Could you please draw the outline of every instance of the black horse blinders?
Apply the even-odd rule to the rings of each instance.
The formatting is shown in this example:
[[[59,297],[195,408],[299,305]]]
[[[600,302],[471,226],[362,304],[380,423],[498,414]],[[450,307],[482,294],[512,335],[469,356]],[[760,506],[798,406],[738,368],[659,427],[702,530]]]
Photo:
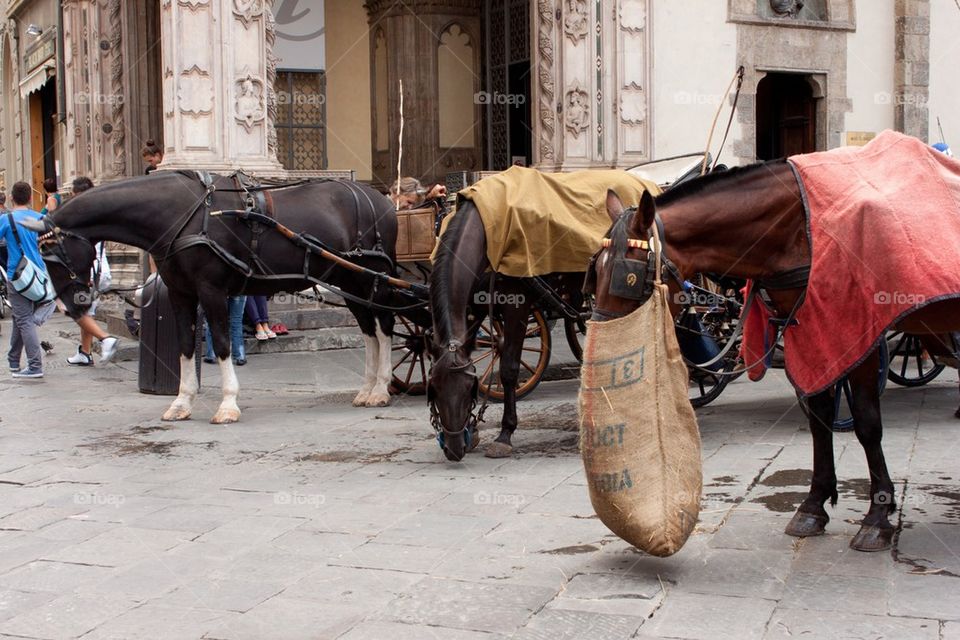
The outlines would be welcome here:
[[[609,238],[604,239],[604,246],[613,249],[612,270],[609,290],[610,294],[622,298],[644,302],[653,294],[653,286],[656,279],[656,261],[629,259],[626,255],[628,248],[650,249],[650,242],[628,238],[627,231],[631,225],[636,212],[636,207],[625,211],[611,229]],[[595,293],[597,284],[596,269],[596,262],[603,249],[591,258],[582,290],[587,293]]]

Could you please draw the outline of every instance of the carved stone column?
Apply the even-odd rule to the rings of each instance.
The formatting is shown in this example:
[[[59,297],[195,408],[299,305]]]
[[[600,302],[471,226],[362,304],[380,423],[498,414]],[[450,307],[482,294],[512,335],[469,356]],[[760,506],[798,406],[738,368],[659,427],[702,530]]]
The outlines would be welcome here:
[[[241,169],[266,175],[281,175],[283,171],[271,146],[268,110],[271,90],[268,36],[272,0],[162,0],[161,11],[163,60],[164,160],[161,169],[204,169],[222,171]]]
[[[895,129],[927,141],[929,128],[929,113],[927,104],[929,96],[930,24],[930,7],[929,0],[896,0],[895,77],[895,103],[894,107]]]
[[[593,167],[628,167],[649,159],[650,134],[649,117],[650,40],[648,30],[648,0],[537,0],[534,33],[537,44],[534,60],[536,82],[532,86],[534,96],[535,164],[542,169],[570,170]]]

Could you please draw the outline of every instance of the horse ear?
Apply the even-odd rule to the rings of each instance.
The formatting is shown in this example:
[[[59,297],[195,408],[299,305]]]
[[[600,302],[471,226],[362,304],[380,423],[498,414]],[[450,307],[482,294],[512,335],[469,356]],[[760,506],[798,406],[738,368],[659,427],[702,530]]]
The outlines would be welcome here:
[[[649,191],[644,191],[637,209],[637,215],[635,216],[632,230],[637,237],[644,237],[650,227],[654,224],[656,215],[656,208],[654,198]]]
[[[606,200],[606,209],[613,223],[616,223],[624,212],[623,204],[616,192],[608,188]]]

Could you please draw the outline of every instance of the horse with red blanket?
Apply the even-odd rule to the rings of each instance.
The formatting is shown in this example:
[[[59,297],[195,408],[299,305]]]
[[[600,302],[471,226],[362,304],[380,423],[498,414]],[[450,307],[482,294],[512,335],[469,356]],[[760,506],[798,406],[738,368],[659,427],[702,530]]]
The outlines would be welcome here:
[[[890,548],[895,530],[888,517],[895,509],[896,497],[881,445],[882,431],[877,374],[879,363],[878,345],[890,328],[929,337],[960,329],[960,162],[934,151],[917,139],[886,131],[864,148],[845,148],[711,174],[678,187],[655,199],[646,196],[636,210],[624,211],[614,193],[608,199],[608,210],[615,223],[611,233],[626,231],[629,238],[643,241],[659,230],[666,258],[665,279],[678,292],[684,277],[697,273],[717,273],[751,280],[757,292],[752,308],[763,306],[784,326],[786,373],[801,395],[808,397],[815,466],[810,490],[785,532],[800,537],[822,534],[829,518],[823,504],[838,499],[833,450],[834,384],[845,375],[850,380],[856,436],[865,450],[870,474],[870,507],[850,546],[868,552]],[[596,294],[595,319],[602,320],[628,315],[647,300],[642,296],[627,298],[610,294],[611,279],[618,261],[648,261],[646,242],[633,242],[617,253],[618,242],[600,251],[592,263]],[[771,337],[764,322],[755,328]]]

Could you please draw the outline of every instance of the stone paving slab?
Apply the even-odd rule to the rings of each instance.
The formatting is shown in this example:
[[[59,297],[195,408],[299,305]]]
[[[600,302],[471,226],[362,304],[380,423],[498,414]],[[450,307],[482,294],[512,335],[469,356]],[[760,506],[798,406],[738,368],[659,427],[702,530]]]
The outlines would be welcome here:
[[[575,382],[547,382],[521,404],[513,458],[493,460],[474,452],[460,465],[444,460],[431,434],[423,398],[400,398],[389,408],[356,410],[336,398],[360,378],[344,376],[344,360],[327,370],[319,353],[310,360],[281,355],[255,355],[241,372],[243,420],[230,428],[208,425],[219,394],[207,375],[195,420],[169,425],[158,419],[169,399],[139,395],[131,366],[79,370],[50,363],[48,378],[38,386],[0,379],[0,638],[161,638],[227,640],[246,638],[356,638],[498,640],[502,638],[693,638],[840,637],[959,639],[960,475],[956,388],[951,374],[922,389],[890,389],[884,397],[884,444],[901,507],[891,520],[901,526],[895,553],[862,554],[848,548],[866,505],[866,470],[862,448],[852,434],[835,436],[839,498],[824,536],[795,541],[782,530],[809,487],[810,436],[782,373],[774,371],[759,385],[738,380],[714,403],[698,412],[705,460],[701,521],[683,549],[671,558],[651,558],[612,535],[592,512],[576,443]],[[109,404],[89,399],[90,384],[112,391]],[[502,408],[493,406],[482,437],[492,438]]]
[[[934,620],[926,620],[909,617],[896,617],[837,612],[825,616],[818,614],[813,610],[801,609],[778,609],[774,614],[763,639],[768,640],[803,637],[816,638],[840,638],[847,637],[870,638],[893,638],[905,640],[937,640],[939,636],[939,623]]]

